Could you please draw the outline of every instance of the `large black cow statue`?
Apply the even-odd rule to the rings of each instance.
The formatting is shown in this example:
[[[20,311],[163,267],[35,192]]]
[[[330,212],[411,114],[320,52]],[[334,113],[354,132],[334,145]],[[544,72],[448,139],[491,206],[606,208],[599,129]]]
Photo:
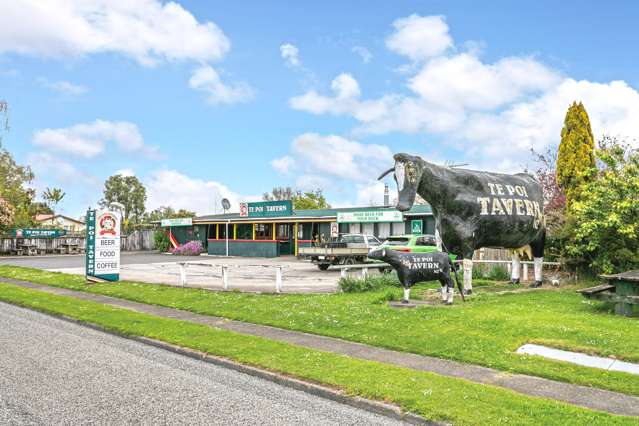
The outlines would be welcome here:
[[[398,277],[404,288],[404,296],[402,302],[409,303],[410,289],[414,284],[418,282],[438,280],[442,287],[442,300],[447,304],[453,304],[454,285],[451,276],[451,269],[454,273],[455,268],[448,254],[444,252],[418,253],[407,253],[385,248],[379,248],[370,252],[368,258],[384,261],[390,265],[396,270]],[[463,298],[462,290],[458,282],[461,297]]]
[[[412,207],[417,193],[431,205],[436,221],[436,226],[445,250],[463,258],[464,286],[466,293],[472,292],[472,258],[474,250],[484,247],[502,247],[515,250],[530,245],[534,259],[535,288],[542,285],[542,267],[545,238],[542,189],[538,181],[526,173],[512,175],[469,170],[439,166],[425,161],[419,157],[406,154],[395,154],[395,166],[382,174],[380,179],[393,171],[398,188],[397,210],[406,211]],[[513,253],[512,282],[519,282],[519,256],[517,250]]]

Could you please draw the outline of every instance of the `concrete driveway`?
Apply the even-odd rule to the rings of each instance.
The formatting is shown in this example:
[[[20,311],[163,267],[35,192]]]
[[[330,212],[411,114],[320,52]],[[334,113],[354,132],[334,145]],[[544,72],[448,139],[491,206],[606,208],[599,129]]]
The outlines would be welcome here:
[[[228,266],[228,290],[237,290],[251,292],[275,292],[276,267],[282,267],[282,293],[328,293],[337,291],[340,274],[338,270],[320,271],[315,265],[292,256],[269,258],[224,257],[203,255],[199,256],[175,256],[150,252],[123,252],[121,256],[121,279],[124,280],[181,286],[181,282],[179,262],[185,262],[189,264],[185,269],[188,287],[222,290],[222,265]],[[0,264],[8,264],[76,274],[84,274],[84,255],[66,255],[62,256],[16,257],[0,257]]]

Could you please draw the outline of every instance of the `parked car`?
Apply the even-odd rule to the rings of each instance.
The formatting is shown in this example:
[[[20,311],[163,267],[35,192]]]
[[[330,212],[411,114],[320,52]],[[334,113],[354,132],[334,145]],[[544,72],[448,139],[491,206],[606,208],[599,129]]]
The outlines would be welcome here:
[[[436,240],[434,235],[427,234],[425,235],[404,235],[388,237],[380,246],[398,251],[407,252],[422,253],[435,252],[437,251]]]

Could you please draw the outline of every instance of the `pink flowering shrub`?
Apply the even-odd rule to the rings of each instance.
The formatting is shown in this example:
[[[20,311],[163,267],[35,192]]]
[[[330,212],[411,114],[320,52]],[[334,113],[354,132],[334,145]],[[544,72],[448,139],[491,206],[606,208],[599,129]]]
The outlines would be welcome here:
[[[197,240],[193,240],[195,241],[190,241],[178,247],[171,250],[171,253],[175,255],[183,255],[187,256],[200,255],[204,250],[201,241]]]

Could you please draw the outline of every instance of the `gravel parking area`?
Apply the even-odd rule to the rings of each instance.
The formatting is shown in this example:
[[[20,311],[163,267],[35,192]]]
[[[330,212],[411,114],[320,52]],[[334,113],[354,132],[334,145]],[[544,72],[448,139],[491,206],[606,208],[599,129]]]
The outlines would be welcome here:
[[[400,422],[284,387],[267,381],[100,332],[0,302],[0,424],[23,425],[42,424],[149,424],[300,425],[392,425]]]

